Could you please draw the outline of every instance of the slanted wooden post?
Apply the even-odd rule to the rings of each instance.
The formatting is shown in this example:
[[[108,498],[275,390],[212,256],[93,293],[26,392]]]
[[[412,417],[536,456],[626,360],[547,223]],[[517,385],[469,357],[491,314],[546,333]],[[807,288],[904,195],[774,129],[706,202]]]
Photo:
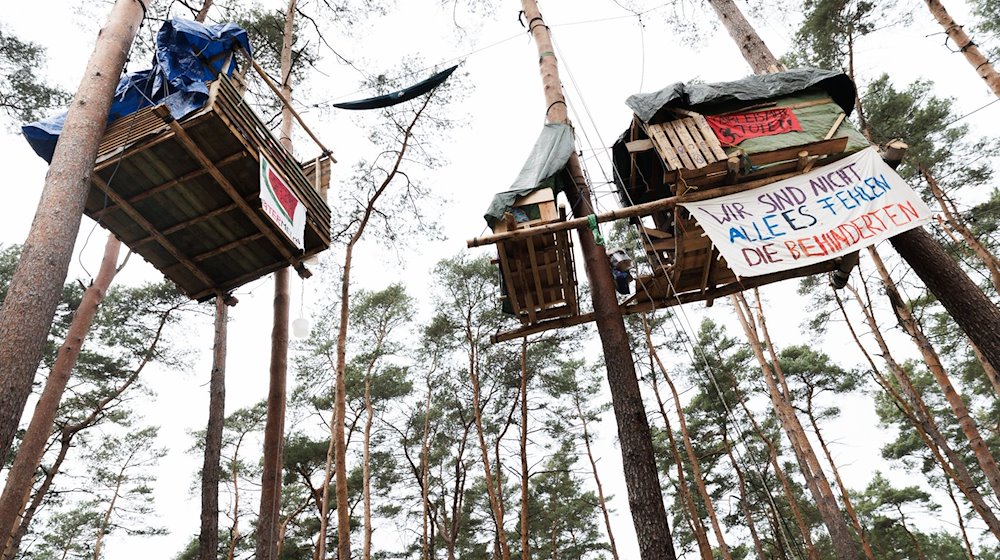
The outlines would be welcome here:
[[[652,445],[651,434],[640,392],[628,337],[619,306],[607,256],[586,227],[581,227],[578,232],[590,286],[596,323],[600,335],[618,430],[629,502],[637,536],[642,560],[674,560],[676,556],[670,534]],[[568,123],[568,115],[550,35],[535,0],[521,0],[529,31],[536,41],[547,109],[547,119],[551,122]],[[576,153],[570,157],[567,168],[574,181],[564,189],[573,208],[582,216],[593,213],[589,188]]]
[[[23,412],[61,294],[90,186],[90,178],[114,93],[129,50],[143,18],[146,7],[156,0],[118,0],[98,38],[80,85],[70,107],[48,171],[38,207],[0,314],[0,464],[5,460]]]

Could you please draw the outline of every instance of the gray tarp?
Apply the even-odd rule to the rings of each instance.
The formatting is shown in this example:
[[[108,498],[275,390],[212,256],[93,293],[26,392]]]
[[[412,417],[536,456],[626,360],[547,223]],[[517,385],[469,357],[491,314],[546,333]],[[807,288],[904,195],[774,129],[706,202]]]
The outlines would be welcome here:
[[[523,167],[509,190],[496,194],[484,217],[491,227],[509,211],[516,200],[542,188],[552,188],[558,193],[558,183],[556,175],[565,167],[574,149],[574,140],[572,128],[566,124],[556,123],[548,123],[544,127]]]
[[[855,94],[854,84],[846,75],[840,72],[810,68],[801,68],[778,73],[751,76],[737,81],[704,84],[696,83],[692,84],[676,83],[654,93],[632,95],[625,102],[642,121],[649,123],[655,119],[662,108],[668,105],[688,107],[732,101],[749,101],[769,99],[799,92],[813,86],[819,86],[826,90],[837,104],[849,115],[853,109]]]

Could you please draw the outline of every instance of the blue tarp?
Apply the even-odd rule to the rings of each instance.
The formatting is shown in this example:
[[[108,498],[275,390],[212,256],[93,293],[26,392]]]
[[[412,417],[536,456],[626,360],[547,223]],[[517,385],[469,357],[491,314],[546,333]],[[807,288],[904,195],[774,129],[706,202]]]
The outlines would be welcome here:
[[[236,68],[235,58],[228,55],[242,47],[248,53],[252,53],[246,31],[232,23],[208,25],[185,19],[171,19],[164,22],[157,35],[152,69],[128,74],[119,82],[109,114],[108,123],[151,105],[166,104],[174,118],[178,119],[204,106],[208,98],[208,83],[224,72],[229,76]],[[65,119],[65,112],[50,118],[24,125],[22,131],[31,146],[40,157],[50,162]]]

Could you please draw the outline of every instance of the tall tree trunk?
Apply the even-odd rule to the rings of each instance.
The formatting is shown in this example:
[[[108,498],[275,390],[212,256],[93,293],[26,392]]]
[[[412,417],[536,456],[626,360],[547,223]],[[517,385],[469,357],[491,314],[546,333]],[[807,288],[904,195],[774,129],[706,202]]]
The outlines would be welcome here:
[[[429,540],[429,513],[430,509],[429,488],[429,480],[430,468],[429,464],[430,418],[430,413],[432,390],[430,377],[428,374],[427,385],[427,396],[425,401],[420,463],[421,467],[420,475],[422,480],[421,487],[422,515],[423,528],[422,539],[422,555],[421,560],[431,560],[431,546]]]
[[[93,546],[93,560],[100,560],[103,541],[107,533],[117,500],[120,494],[121,484],[124,479],[124,466],[116,478],[116,484],[110,501],[107,509],[102,517],[95,539]]]
[[[520,422],[520,440],[519,444],[521,475],[521,489],[520,534],[521,556],[522,560],[530,560],[529,535],[529,472],[527,452],[528,418],[527,390],[528,382],[527,355],[527,337],[523,337],[521,347],[521,365],[520,398],[521,415]]]
[[[288,267],[275,271],[274,322],[271,338],[272,342],[269,389],[267,400],[267,412],[264,435],[260,506],[257,529],[256,560],[276,560],[279,518],[281,506],[282,463],[287,374],[287,352],[289,307],[288,284],[289,280]]]
[[[618,553],[603,488],[590,443],[590,435],[586,415],[583,413],[581,404],[577,395],[574,395],[574,403],[580,419],[582,428],[582,434],[589,462],[591,466],[597,491],[598,503],[602,513],[609,540],[610,548],[613,560],[619,560]]]
[[[201,531],[199,537],[199,560],[216,560],[218,556],[219,493],[221,450],[224,424],[225,396],[225,377],[227,334],[227,310],[226,297],[220,293],[216,297],[216,306],[213,363],[210,381],[210,394],[209,415],[206,430],[204,459],[202,473]]]
[[[937,353],[903,300],[877,251],[871,246],[869,252],[880,276],[887,294],[892,304],[900,325],[910,336],[920,352],[923,359],[953,411],[963,433],[967,438],[981,468],[995,494],[1000,498],[1000,469],[986,444],[980,434],[978,428],[969,411],[967,406],[952,384]]]
[[[976,237],[954,209],[953,204],[943,192],[933,175],[925,168],[921,166],[920,171],[927,182],[932,194],[937,201],[949,225],[960,234],[962,238],[988,271],[993,287],[997,294],[1000,294],[1000,260],[985,247]]]
[[[761,541],[757,532],[753,516],[750,509],[745,479],[742,471],[733,454],[732,447],[727,440],[724,442],[726,454],[730,460],[730,463],[737,476],[738,488],[740,493],[739,506],[744,515],[748,530],[750,531],[755,550],[758,560],[766,560],[766,556]]]
[[[679,395],[674,384],[660,358],[652,341],[650,328],[644,315],[642,320],[648,349],[651,358],[658,367],[671,392],[685,449],[698,491],[710,520],[717,540],[719,544],[719,550],[724,560],[732,560],[729,548],[725,541],[720,523],[705,483],[705,478],[702,473],[698,457],[693,447],[687,425]]]
[[[34,411],[18,452],[9,471],[0,501],[0,532],[6,545],[7,536],[13,536],[18,525],[18,517],[24,507],[31,489],[35,472],[39,465],[51,434],[60,402],[99,307],[117,271],[116,266],[121,244],[117,238],[109,234],[99,272],[90,287],[85,291],[80,304],[75,312],[64,342],[61,346]]]
[[[218,514],[219,510],[218,499],[221,453],[225,406],[225,368],[228,316],[225,296],[221,293],[216,296],[216,306],[213,363],[210,380],[210,392],[209,415],[206,431],[205,450],[202,472],[202,493],[201,528],[199,538],[199,560],[216,560],[218,555]],[[204,0],[202,7],[194,18],[196,22],[204,23],[214,0]]]
[[[765,443],[769,453],[769,460],[781,484],[806,549],[809,560],[820,560],[819,556],[811,537],[809,527],[799,505],[788,477],[778,460],[778,450],[776,446],[766,435],[747,405],[745,399],[741,397],[739,403],[759,438]]]
[[[938,427],[936,421],[924,402],[920,393],[913,385],[908,375],[894,358],[869,307],[855,288],[849,284],[847,288],[852,294],[863,312],[866,321],[880,349],[882,356],[903,394],[898,396],[888,381],[880,381],[880,385],[887,390],[896,401],[900,409],[910,420],[916,431],[935,457],[939,464],[951,477],[995,536],[1000,540],[1000,521],[979,491],[964,462],[952,448]],[[877,379],[881,377],[870,356],[860,343],[839,297],[837,297],[838,304],[847,323],[859,346],[868,358]]]
[[[970,560],[975,560],[975,555],[970,541],[961,509],[952,489],[951,480],[947,474],[943,477],[947,494],[955,509],[957,521],[967,557]]]
[[[71,104],[47,174],[35,216],[0,312],[0,465],[5,462],[32,386],[67,274],[86,199],[90,189],[90,178],[116,86],[133,40],[144,16],[145,9],[156,1],[118,0],[98,38],[77,92]]]
[[[370,472],[370,442],[374,413],[371,398],[371,382],[369,373],[365,378],[364,399],[364,404],[366,412],[363,441],[363,487],[364,507],[363,542],[362,559],[367,560],[371,559],[372,524],[371,493]]]
[[[265,431],[260,508],[258,520],[256,550],[256,560],[277,560],[278,535],[281,509],[282,461],[283,456],[289,331],[289,271],[287,267],[274,272],[275,287],[273,309],[269,387]],[[292,98],[292,49],[296,8],[296,0],[289,0],[285,17],[280,57],[281,89],[284,99],[290,102]],[[283,103],[279,141],[289,153],[294,153],[291,136],[293,114],[289,105]]]
[[[830,534],[836,556],[841,560],[853,560],[859,557],[853,539],[811,445],[806,438],[805,433],[788,400],[788,392],[779,388],[779,383],[783,388],[786,386],[759,307],[757,320],[764,338],[759,338],[755,327],[751,326],[749,321],[752,317],[749,306],[741,294],[733,297],[738,316],[760,366],[777,414],[788,437],[807,482],[807,486],[812,494],[824,523]],[[763,345],[767,346],[772,358],[770,364],[763,354]]]
[[[466,326],[466,340],[469,345],[469,374],[472,387],[473,409],[476,430],[481,452],[488,497],[494,519],[496,533],[496,540],[502,560],[510,560],[510,552],[505,533],[503,513],[496,491],[495,481],[490,463],[489,452],[485,437],[481,411],[482,407],[480,396],[480,385],[478,373],[478,358],[476,350],[476,342],[471,332]]]
[[[721,22],[740,50],[744,58],[751,67],[755,74],[773,73],[785,69],[778,61],[758,35],[753,27],[746,19],[733,0],[708,0],[708,2],[715,11]]]
[[[807,416],[826,459],[829,464],[837,486],[840,492],[844,508],[854,527],[859,537],[864,554],[868,560],[877,560],[856,511],[850,498],[848,489],[840,476],[839,470],[826,443],[818,424],[812,404],[812,395],[807,396],[809,403],[807,410]]]
[[[590,286],[597,328],[600,334],[623,460],[623,467],[630,507],[642,560],[676,560],[663,500],[648,421],[646,417],[627,335],[618,303],[607,256],[586,228],[580,228],[578,237]],[[534,0],[522,0],[522,7],[529,29],[536,43],[549,122],[568,123],[568,114],[549,31]],[[573,153],[566,167],[574,181],[563,189],[576,215],[587,215],[593,213],[588,186],[578,157]]]
[[[1000,76],[995,69],[989,59],[984,56],[973,41],[965,32],[962,26],[958,25],[938,0],[924,0],[931,13],[937,21],[944,29],[949,38],[953,41],[979,76],[985,81],[987,85],[996,96],[1000,98]]]
[[[664,402],[659,392],[656,371],[651,357],[650,369],[651,373],[651,383],[661,417],[664,422],[665,429],[678,476],[677,486],[679,495],[690,522],[690,526],[696,542],[702,560],[712,560],[714,556],[712,548],[708,540],[707,533],[686,481],[686,477],[681,452],[676,440],[669,418],[666,412]]]
[[[890,242],[899,255],[906,261],[931,292],[941,303],[959,326],[979,349],[987,362],[995,369],[1000,369],[1000,311],[926,230],[918,228],[890,238]]]

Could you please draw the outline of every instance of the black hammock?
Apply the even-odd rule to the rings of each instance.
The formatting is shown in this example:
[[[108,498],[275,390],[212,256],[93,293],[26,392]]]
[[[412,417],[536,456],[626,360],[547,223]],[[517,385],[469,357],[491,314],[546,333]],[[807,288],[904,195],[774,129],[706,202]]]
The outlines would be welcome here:
[[[444,82],[459,66],[455,65],[427,79],[407,88],[383,95],[375,97],[354,101],[333,104],[333,107],[350,110],[362,110],[377,109],[387,107],[410,100],[429,92]]]

